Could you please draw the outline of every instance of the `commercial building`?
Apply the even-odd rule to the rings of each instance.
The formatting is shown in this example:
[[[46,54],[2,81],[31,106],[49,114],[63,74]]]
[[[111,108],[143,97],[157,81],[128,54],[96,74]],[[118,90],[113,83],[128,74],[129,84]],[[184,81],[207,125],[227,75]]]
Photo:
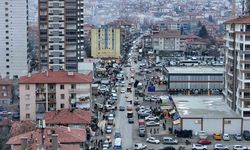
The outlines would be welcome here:
[[[0,78],[0,105],[5,106],[9,105],[11,103],[12,97],[12,80],[4,78]]]
[[[226,49],[225,52],[225,89],[223,93],[226,101],[229,107],[230,107],[239,114],[245,119],[250,119],[250,52],[250,38],[249,34],[250,28],[250,16],[244,16],[239,18],[233,19],[225,22],[225,37],[224,37]]]
[[[22,76],[19,81],[20,105],[20,120],[31,120],[42,119],[45,112],[50,111],[59,110],[63,108],[67,108],[74,107],[82,109],[89,109],[91,101],[91,85],[93,77],[91,73],[87,74],[83,74],[71,72],[61,71],[47,71],[45,72],[30,74],[26,76]]]
[[[0,75],[3,77],[17,78],[20,76],[27,74],[28,70],[27,65],[27,49],[28,49],[27,45],[28,45],[27,41],[28,7],[28,2],[25,0],[26,1],[15,0],[9,1],[11,0],[1,0],[0,3],[0,34],[0,68],[1,72]]]
[[[223,85],[223,74],[224,68],[222,67],[203,67],[205,66],[200,67],[196,67],[192,66],[194,67],[167,67],[164,69],[165,75],[166,73],[168,87],[170,95],[171,94],[179,94],[179,93],[187,95],[200,94],[205,94],[209,95],[213,94],[217,94],[221,93],[224,86]]]
[[[91,56],[95,58],[120,58],[121,44],[121,36],[120,29],[110,28],[109,28],[105,26],[105,27],[91,30]]]
[[[180,32],[178,31],[172,30],[168,30],[166,31],[162,31],[154,32],[152,38],[153,50],[154,50],[156,54],[163,55],[167,53],[171,52],[172,55],[175,51],[176,52],[180,51]]]
[[[39,0],[38,7],[39,5],[38,11],[39,27],[40,31],[39,33],[40,37],[39,42],[39,69],[42,70],[49,70],[47,69],[58,70],[63,69],[69,71],[77,71],[77,67],[78,63],[82,58],[84,46],[84,41],[83,22],[84,24],[83,15],[84,12],[83,5],[84,7],[83,0]]]

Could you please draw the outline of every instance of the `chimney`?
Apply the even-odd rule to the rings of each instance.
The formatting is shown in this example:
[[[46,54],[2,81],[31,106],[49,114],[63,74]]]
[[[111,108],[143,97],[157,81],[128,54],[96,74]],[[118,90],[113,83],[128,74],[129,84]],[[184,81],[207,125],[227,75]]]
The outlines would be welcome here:
[[[46,74],[47,78],[49,75],[49,71],[47,69]]]
[[[31,73],[28,73],[28,77],[31,77]]]
[[[59,146],[58,138],[58,134],[52,134],[52,149],[54,150],[58,150]]]
[[[28,138],[26,137],[21,137],[21,150],[27,150],[28,148]]]

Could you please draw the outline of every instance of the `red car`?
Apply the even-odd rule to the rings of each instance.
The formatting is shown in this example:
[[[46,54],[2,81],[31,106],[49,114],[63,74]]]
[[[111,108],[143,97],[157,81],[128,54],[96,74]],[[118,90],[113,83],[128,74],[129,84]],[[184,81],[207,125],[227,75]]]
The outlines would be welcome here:
[[[199,144],[206,145],[210,145],[211,143],[212,142],[206,139],[202,139],[197,142]]]

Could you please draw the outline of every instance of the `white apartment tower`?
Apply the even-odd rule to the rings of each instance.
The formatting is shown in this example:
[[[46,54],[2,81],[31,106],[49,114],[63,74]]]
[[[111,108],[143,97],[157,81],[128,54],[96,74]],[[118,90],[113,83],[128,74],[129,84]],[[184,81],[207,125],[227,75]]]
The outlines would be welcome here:
[[[230,20],[225,22],[225,37],[224,37],[226,49],[225,52],[225,89],[223,93],[225,97],[226,102],[230,107],[244,118],[246,119],[250,119],[250,16],[243,16],[238,18]]]
[[[82,60],[84,46],[84,42],[83,38],[84,34],[83,29],[84,18],[83,16],[84,10],[83,6],[84,6],[83,0],[38,0],[38,7],[39,33],[39,69],[42,70],[49,70],[47,69],[57,70],[78,71],[78,62]]]
[[[27,74],[28,69],[27,68],[27,35],[28,13],[28,0],[0,0],[0,75],[3,77],[9,76],[10,78],[17,77]]]

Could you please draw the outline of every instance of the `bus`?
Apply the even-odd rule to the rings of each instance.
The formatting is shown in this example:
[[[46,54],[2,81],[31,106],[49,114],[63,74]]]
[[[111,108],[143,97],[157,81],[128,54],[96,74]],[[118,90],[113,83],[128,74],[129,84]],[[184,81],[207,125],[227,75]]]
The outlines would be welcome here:
[[[116,138],[114,144],[114,150],[122,150],[122,142],[121,138]]]

